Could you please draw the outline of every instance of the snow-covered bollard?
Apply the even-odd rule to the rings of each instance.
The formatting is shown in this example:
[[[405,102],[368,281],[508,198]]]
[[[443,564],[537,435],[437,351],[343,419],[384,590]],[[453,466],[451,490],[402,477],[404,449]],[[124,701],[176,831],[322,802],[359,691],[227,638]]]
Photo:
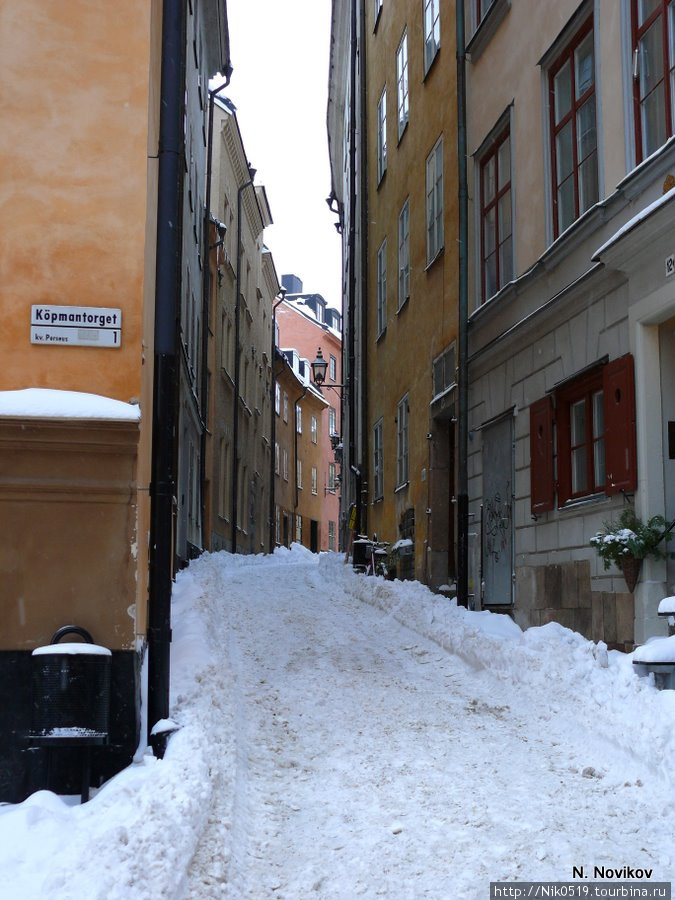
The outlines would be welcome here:
[[[675,636],[654,638],[635,650],[633,656],[633,663],[636,673],[643,676],[650,673],[654,674],[655,686],[661,689],[675,689],[675,677],[673,673],[675,669]]]

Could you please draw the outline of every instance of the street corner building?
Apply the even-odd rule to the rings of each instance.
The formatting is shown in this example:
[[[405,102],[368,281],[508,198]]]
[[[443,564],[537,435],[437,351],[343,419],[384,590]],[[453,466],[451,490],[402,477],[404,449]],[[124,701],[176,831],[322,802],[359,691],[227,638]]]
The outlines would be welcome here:
[[[202,546],[199,523],[193,516],[204,479],[185,486],[180,466],[185,455],[198,472],[204,426],[198,412],[182,425],[183,445],[171,444],[166,472],[153,474],[153,444],[158,440],[158,368],[173,387],[172,410],[188,390],[202,402],[201,314],[209,234],[204,208],[209,104],[208,76],[230,72],[226,0],[94,3],[76,13],[68,4],[20,3],[3,5],[0,39],[3,127],[0,142],[1,316],[0,351],[5,362],[0,380],[0,522],[3,538],[0,554],[0,800],[17,802],[41,786],[67,791],[80,779],[77,741],[55,752],[31,739],[39,725],[34,715],[45,699],[35,695],[36,650],[61,637],[71,645],[82,638],[110,651],[107,730],[91,757],[93,785],[128,764],[141,741],[142,695],[148,643],[153,634],[151,576],[168,581],[191,543]],[[152,510],[158,483],[175,507],[167,528],[184,542],[153,561]],[[82,723],[63,720],[71,738]],[[50,72],[36,91],[35,72]],[[191,296],[199,301],[184,312]],[[175,422],[165,432],[178,433]]]

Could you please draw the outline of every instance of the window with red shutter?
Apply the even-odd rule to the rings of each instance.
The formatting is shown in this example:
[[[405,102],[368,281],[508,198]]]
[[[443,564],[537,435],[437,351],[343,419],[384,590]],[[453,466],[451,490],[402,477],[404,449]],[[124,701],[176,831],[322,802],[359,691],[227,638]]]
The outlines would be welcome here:
[[[553,452],[553,408],[551,396],[546,396],[530,405],[530,460],[531,482],[531,508],[533,514],[553,509],[555,497]]]
[[[611,495],[623,491],[634,491],[637,486],[637,463],[635,417],[634,366],[632,355],[628,354],[609,363],[596,365],[558,387],[553,394],[533,403],[530,408],[531,506],[533,514],[554,508],[557,493],[557,505],[560,509],[568,502],[600,494]],[[553,426],[554,420],[557,467],[557,484],[554,475]]]

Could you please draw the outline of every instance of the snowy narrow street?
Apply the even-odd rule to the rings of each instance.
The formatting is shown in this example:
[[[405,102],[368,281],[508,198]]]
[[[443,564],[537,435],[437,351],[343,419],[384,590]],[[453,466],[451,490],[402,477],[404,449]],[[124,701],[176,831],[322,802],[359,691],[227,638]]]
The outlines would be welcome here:
[[[555,624],[523,633],[507,617],[465,611],[420,585],[355,575],[338,554],[313,555],[296,545],[269,558],[206,554],[178,577],[174,593],[172,715],[179,728],[161,762],[147,754],[97,792],[84,807],[42,791],[16,807],[0,807],[0,897],[7,900],[158,900],[217,900],[408,898],[485,900],[491,881],[571,881],[576,866],[594,881],[594,866],[641,868],[652,881],[672,881],[675,820],[671,758],[675,752],[673,691],[656,691],[649,679],[636,678],[629,656],[610,652]]]
[[[234,792],[225,780],[214,800],[212,831],[190,870],[188,896],[267,897],[484,897],[490,880],[570,879],[573,865],[631,865],[657,869],[671,853],[668,832],[644,837],[648,824],[635,808],[659,806],[661,785],[615,747],[611,734],[597,737],[577,725],[574,707],[558,708],[554,681],[549,692],[522,692],[506,679],[478,670],[354,596],[354,589],[397,592],[386,583],[360,579],[334,559],[319,567],[310,556],[304,565],[240,563],[238,570],[220,581],[223,616],[212,618],[210,635],[232,668],[231,700],[237,727]],[[222,843],[222,821],[231,816],[231,846]],[[221,894],[203,889],[216,884],[224,877]]]

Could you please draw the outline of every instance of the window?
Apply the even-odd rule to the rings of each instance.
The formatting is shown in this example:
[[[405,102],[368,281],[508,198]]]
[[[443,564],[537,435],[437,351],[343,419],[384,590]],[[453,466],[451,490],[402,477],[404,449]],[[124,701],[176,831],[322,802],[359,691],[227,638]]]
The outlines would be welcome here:
[[[302,518],[300,515],[296,515],[295,524],[296,522],[296,530],[295,539],[297,543],[302,543]]]
[[[288,481],[289,473],[288,460],[289,462],[288,454],[288,450],[284,447],[282,452],[283,470],[283,476],[284,480]]]
[[[400,309],[410,297],[410,269],[409,260],[410,256],[409,241],[409,200],[406,200],[399,215],[398,226],[398,308]]]
[[[409,97],[408,74],[408,53],[407,30],[405,30],[397,51],[397,103],[398,137],[400,139],[408,123],[409,117]]]
[[[377,177],[379,182],[385,174],[387,166],[387,150],[386,127],[386,87],[385,87],[378,102],[377,113]]]
[[[484,19],[494,2],[494,0],[474,0],[475,4],[475,20],[478,25]]]
[[[336,548],[335,533],[336,535],[336,524],[334,520],[329,520],[328,525],[328,550],[334,551]]]
[[[329,434],[332,436],[337,434],[336,421],[336,411],[334,407],[329,407]]]
[[[383,0],[374,0],[374,18],[376,22],[377,20],[383,5]]]
[[[433,362],[432,370],[433,384],[433,398],[441,397],[450,387],[455,385],[457,380],[456,376],[455,345],[453,343],[442,352]]]
[[[381,418],[375,424],[373,431],[373,499],[377,500],[382,498],[384,493],[383,472],[383,419]]]
[[[328,490],[333,493],[335,492],[336,488],[336,463],[329,463],[328,474]]]
[[[594,32],[592,18],[579,31],[549,71],[552,186],[554,238],[559,236],[569,225],[598,200],[598,171],[594,67]]]
[[[330,354],[329,359],[329,377],[332,381],[336,381],[337,375],[337,364],[336,357]]]
[[[405,395],[399,403],[397,410],[397,486],[401,486],[407,483],[409,479],[408,464],[408,432],[409,402],[408,395]]]
[[[512,208],[510,135],[507,129],[496,139],[483,157],[480,164],[481,273],[482,287],[482,301],[486,301],[513,278],[512,242]]]
[[[298,490],[303,488],[302,463],[302,460],[298,459],[296,462],[296,476]]]
[[[425,47],[424,51],[425,73],[428,71],[437,53],[440,46],[440,0],[424,0],[424,33]]]
[[[283,398],[283,418],[284,422],[288,422],[289,402],[288,394],[284,391]]]
[[[318,478],[317,469],[314,465],[311,468],[311,493],[315,496],[318,492]]]
[[[673,135],[673,127],[675,116],[675,2],[671,0],[632,0],[633,58],[635,124],[638,163],[652,153]]]
[[[430,264],[439,254],[443,247],[443,143],[441,138],[437,143],[426,161],[426,201],[427,223],[427,263]]]
[[[296,426],[296,431],[298,434],[302,434],[302,409],[300,405],[296,404],[295,408]]]
[[[386,257],[387,243],[385,238],[378,250],[377,257],[377,334],[378,338],[384,331],[387,323],[387,262]]]
[[[280,387],[277,382],[275,385],[275,411],[277,415],[280,415],[281,407],[281,391]]]
[[[317,417],[312,414],[310,427],[311,431],[311,439],[312,443],[317,444],[318,440],[318,426]]]
[[[275,442],[275,472],[277,475],[280,474],[280,447],[278,442]]]
[[[600,364],[561,385],[552,393],[530,406],[531,510],[535,513],[554,509],[556,499],[559,508],[569,502],[598,494],[612,495],[624,490],[635,490],[637,483],[633,357],[629,354],[606,364]],[[555,479],[554,448],[557,461],[557,483]]]

